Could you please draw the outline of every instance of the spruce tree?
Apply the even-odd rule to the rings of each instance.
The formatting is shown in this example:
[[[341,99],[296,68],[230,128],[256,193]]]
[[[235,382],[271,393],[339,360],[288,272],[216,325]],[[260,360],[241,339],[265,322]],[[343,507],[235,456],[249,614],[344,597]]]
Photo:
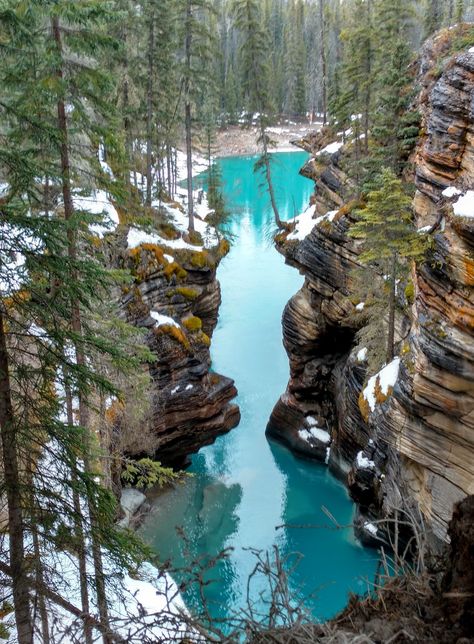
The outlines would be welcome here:
[[[211,55],[213,40],[209,27],[209,15],[212,11],[212,6],[209,0],[179,0],[182,24],[182,38],[184,46],[182,69],[182,75],[184,106],[184,122],[186,142],[187,172],[187,204],[189,223],[189,231],[194,233],[193,175],[193,111],[203,96],[205,87],[213,82],[206,72],[209,68],[207,63]]]
[[[267,132],[271,120],[273,109],[269,88],[270,84],[268,60],[269,56],[269,47],[267,35],[261,28],[261,18],[258,0],[234,0],[233,8],[236,28],[241,32],[243,41],[239,51],[243,85],[249,112],[256,115],[258,126],[258,135],[257,142],[261,146],[262,152],[255,165],[256,172],[263,171],[270,198],[276,224],[279,229],[285,226],[280,217],[274,190],[271,173],[271,151],[272,142]]]
[[[418,136],[419,130],[419,114],[409,110],[412,80],[409,70],[409,64],[411,60],[411,52],[408,40],[408,29],[413,16],[412,0],[375,0],[374,23],[377,27],[376,49],[377,53],[376,69],[374,122],[372,132],[376,147],[377,163],[392,168],[398,175],[403,169],[409,154]]]
[[[375,178],[371,189],[367,194],[365,206],[356,211],[357,221],[351,228],[349,234],[362,242],[360,260],[363,264],[373,267],[382,278],[387,281],[389,288],[381,290],[381,297],[385,297],[384,308],[388,313],[386,345],[386,361],[390,362],[394,355],[395,321],[397,285],[401,277],[406,275],[410,266],[410,261],[420,259],[426,250],[427,242],[424,236],[418,234],[413,225],[412,199],[405,191],[402,181],[396,177],[393,170],[386,168]]]

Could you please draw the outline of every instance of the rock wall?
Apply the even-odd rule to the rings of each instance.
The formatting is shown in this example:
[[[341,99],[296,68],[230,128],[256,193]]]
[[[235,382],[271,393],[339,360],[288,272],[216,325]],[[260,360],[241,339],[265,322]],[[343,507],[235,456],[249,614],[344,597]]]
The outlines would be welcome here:
[[[412,273],[415,290],[413,307],[400,314],[397,327],[397,346],[403,355],[396,384],[379,397],[373,410],[359,398],[369,376],[363,353],[356,346],[355,335],[361,324],[353,296],[351,269],[357,265],[358,244],[346,235],[352,221],[349,201],[352,187],[344,172],[344,148],[331,156],[319,153],[324,136],[300,143],[316,155],[302,171],[317,182],[315,217],[320,216],[311,233],[301,242],[291,242],[286,234],[277,238],[277,247],[305,277],[304,287],[289,302],[283,314],[283,341],[289,356],[291,376],[287,389],[275,406],[266,431],[305,457],[328,461],[332,470],[345,479],[353,497],[359,504],[359,531],[370,542],[376,531],[370,519],[389,514],[404,503],[419,507],[437,539],[445,540],[454,503],[474,491],[474,218],[455,216],[450,202],[474,187],[474,50],[455,55],[448,60],[440,77],[433,71],[434,63],[445,56],[446,38],[444,34],[426,45],[421,55],[419,108],[423,116],[422,134],[413,159],[416,190],[414,204],[417,228],[430,228],[434,247],[427,260]],[[443,192],[452,185],[459,192],[449,199]],[[333,218],[324,217],[324,212],[339,209]]]
[[[221,296],[216,273],[220,261],[229,249],[225,239],[211,249],[169,248],[164,244],[143,243],[132,249],[126,247],[126,231],[119,240],[120,249],[118,264],[130,270],[134,278],[133,283],[122,291],[121,306],[124,319],[147,332],[143,340],[157,358],[147,365],[151,378],[151,418],[141,427],[129,427],[123,417],[118,417],[120,450],[125,456],[136,457],[151,455],[167,465],[182,466],[190,455],[236,426],[240,420],[239,407],[231,402],[238,393],[231,379],[211,371],[210,347],[212,334],[217,322]]]

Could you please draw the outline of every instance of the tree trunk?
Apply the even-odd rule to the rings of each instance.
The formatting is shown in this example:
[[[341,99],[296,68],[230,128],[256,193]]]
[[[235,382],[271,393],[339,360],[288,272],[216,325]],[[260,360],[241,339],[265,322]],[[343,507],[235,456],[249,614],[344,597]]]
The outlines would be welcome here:
[[[396,299],[397,277],[397,255],[395,252],[392,259],[392,267],[390,279],[389,309],[387,346],[387,363],[391,362],[394,357],[395,324]]]
[[[77,477],[74,472],[72,476],[73,492],[74,522],[75,535],[77,542],[79,570],[79,579],[82,611],[84,615],[90,615],[89,591],[88,587],[87,564],[85,539],[82,518],[83,514],[81,506],[80,496],[76,488],[77,481]],[[73,401],[71,389],[67,381],[67,375],[64,373],[65,385],[65,393],[67,420],[68,425],[74,426]],[[91,626],[89,620],[84,620],[84,638],[85,644],[92,644],[93,640],[93,635]]]
[[[319,0],[320,37],[320,51],[322,75],[322,97],[323,119],[323,124],[327,125],[327,70],[326,47],[325,45],[326,35],[324,9],[324,0]]]
[[[367,0],[366,7],[366,18],[368,31],[367,40],[366,78],[365,93],[364,118],[364,150],[367,155],[369,152],[369,132],[371,108],[371,95],[372,85],[370,76],[372,71],[372,56],[371,23],[372,19],[371,14],[372,4],[372,0]]]
[[[150,18],[148,46],[148,68],[147,91],[147,108],[146,127],[147,133],[146,156],[146,206],[151,207],[152,199],[152,132],[153,110],[153,98],[154,44],[154,17],[153,12]]]
[[[191,53],[192,41],[191,24],[192,14],[191,1],[187,0],[186,30],[185,44],[186,66],[186,74],[184,86],[185,100],[185,120],[186,142],[187,168],[187,182],[188,204],[189,231],[193,233],[194,229],[193,189],[192,164],[192,122],[191,107],[190,86],[191,64]]]
[[[0,431],[2,447],[3,472],[8,508],[8,529],[13,598],[16,625],[19,644],[33,644],[33,628],[30,610],[30,603],[24,545],[25,536],[24,531],[21,482],[20,477],[18,436],[14,421],[9,370],[9,362],[3,314],[0,309]]]
[[[87,499],[91,525],[91,539],[97,600],[100,619],[106,631],[110,630],[105,584],[100,544],[97,533],[97,522],[96,511],[92,500],[88,495]],[[62,189],[63,195],[65,219],[69,221],[73,218],[74,214],[71,186],[71,176],[68,140],[68,127],[64,100],[60,98],[57,104],[58,124],[61,135],[61,147],[60,151],[61,161]],[[88,435],[89,419],[87,401],[82,393],[79,393],[79,422],[84,431],[84,449],[83,454],[84,468],[87,473],[91,472],[89,456],[90,452],[90,440]],[[68,229],[68,255],[72,268],[71,280],[77,279],[74,268],[77,257],[77,250],[76,235],[73,229]],[[71,301],[71,326],[78,339],[82,337],[82,326],[80,309],[77,302]],[[62,41],[58,17],[52,17],[53,35],[59,53],[62,57]],[[75,350],[76,356],[76,362],[79,367],[86,367],[86,360],[80,342],[76,342]],[[104,634],[103,639],[104,644],[110,644],[111,640],[108,635]],[[58,70],[59,79],[63,80],[62,65]]]
[[[268,151],[267,136],[263,123],[260,121],[261,138],[262,142],[265,173],[272,209],[274,213],[275,223],[279,229],[283,229],[284,226],[280,217],[275,195],[271,174],[270,160]]]
[[[34,480],[32,456],[30,453],[28,460],[27,471],[29,493],[30,497],[29,501],[31,514],[32,536],[35,570],[36,585],[39,589],[45,587],[44,576],[44,572],[42,562],[40,542],[38,531],[36,528],[38,521],[37,505],[34,493]],[[38,590],[35,597],[35,613],[36,609],[36,604],[39,608],[39,612],[41,623],[41,630],[42,644],[50,644],[51,641],[49,629],[49,620],[44,593]]]

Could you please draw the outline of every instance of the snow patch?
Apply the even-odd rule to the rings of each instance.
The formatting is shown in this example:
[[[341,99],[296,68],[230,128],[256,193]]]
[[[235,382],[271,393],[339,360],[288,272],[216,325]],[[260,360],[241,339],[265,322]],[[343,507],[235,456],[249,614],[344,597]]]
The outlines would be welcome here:
[[[465,194],[458,199],[453,205],[454,213],[456,216],[460,216],[468,218],[474,218],[474,190],[468,190]]]
[[[365,303],[363,302],[361,302],[354,308],[358,311],[363,311],[365,307]]]
[[[377,536],[378,530],[376,526],[373,523],[367,522],[365,523],[364,524],[364,529],[374,536]]]
[[[365,347],[358,351],[357,356],[357,361],[360,362],[365,362],[367,358],[368,351]]]
[[[359,451],[356,458],[357,467],[360,469],[374,469],[375,465],[374,461],[371,460],[365,456],[364,457],[363,451]]]
[[[93,215],[103,215],[103,223],[93,224],[89,226],[90,231],[101,238],[108,232],[115,229],[119,224],[119,216],[108,195],[104,190],[97,190],[92,192],[90,196],[85,196],[74,195],[73,198],[74,209],[87,212]]]
[[[320,156],[324,154],[328,154],[330,155],[334,154],[340,150],[343,146],[344,144],[345,143],[336,141],[332,143],[331,143],[316,153],[316,156]]]
[[[173,240],[166,239],[155,233],[152,233],[133,227],[129,229],[127,240],[128,248],[132,249],[144,244],[152,244],[174,249],[184,249],[196,251],[198,252],[203,250],[203,246],[194,246],[186,242],[181,238]]]
[[[417,233],[420,234],[425,234],[429,232],[432,228],[433,227],[429,225],[424,227],[423,227],[417,230]]]
[[[305,429],[299,430],[299,434],[301,438],[307,442],[311,442],[311,438],[312,439],[327,445],[331,442],[331,436],[326,430],[322,429],[318,426],[318,423],[314,417],[307,417],[306,421],[309,426],[309,429]]]
[[[449,186],[442,191],[442,195],[447,198],[451,198],[456,196],[461,195],[461,191],[454,186]]]
[[[387,365],[377,374],[370,378],[366,387],[363,392],[363,396],[369,404],[371,411],[374,411],[377,402],[375,391],[377,383],[378,382],[383,395],[387,396],[389,388],[394,387],[398,378],[400,365],[400,358],[396,357],[392,362]]]
[[[314,227],[323,221],[327,221],[332,222],[337,214],[337,210],[327,212],[326,214],[314,219],[314,215],[316,211],[316,206],[314,205],[309,207],[306,211],[294,219],[295,229],[287,238],[287,240],[294,241],[292,240],[302,241],[310,234]]]
[[[156,321],[156,327],[165,326],[173,326],[180,329],[180,325],[172,318],[168,316],[160,314],[154,311],[151,311],[150,314],[152,318]]]

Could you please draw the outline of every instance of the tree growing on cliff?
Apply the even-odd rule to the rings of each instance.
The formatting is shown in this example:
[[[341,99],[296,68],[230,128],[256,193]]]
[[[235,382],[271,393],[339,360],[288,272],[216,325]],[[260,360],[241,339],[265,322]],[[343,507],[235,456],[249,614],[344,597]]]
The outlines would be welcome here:
[[[262,28],[259,4],[259,0],[234,0],[233,8],[235,25],[241,33],[243,40],[239,52],[244,90],[249,112],[255,115],[258,125],[258,134],[257,141],[262,151],[260,156],[255,165],[255,172],[263,171],[277,228],[284,228],[279,212],[272,180],[271,165],[271,148],[273,143],[267,131],[274,108],[270,95],[269,44],[267,34]]]
[[[372,133],[375,144],[374,157],[375,167],[383,166],[392,168],[396,174],[400,174],[419,133],[419,114],[409,109],[412,93],[412,79],[410,75],[409,66],[412,56],[408,38],[408,33],[413,17],[413,5],[411,0],[375,0],[374,23],[377,27],[377,37],[375,44],[377,52],[375,74],[375,106]]]
[[[385,168],[375,179],[371,189],[367,195],[365,206],[356,211],[357,220],[349,232],[350,236],[361,241],[360,261],[363,265],[371,267],[381,284],[379,295],[371,298],[378,304],[383,303],[382,310],[387,310],[386,361],[390,362],[394,358],[395,327],[397,296],[397,286],[402,279],[407,276],[412,261],[421,259],[428,248],[426,236],[418,234],[413,225],[412,198],[406,193],[402,181],[396,177],[392,169]],[[366,288],[373,291],[373,284],[369,283]],[[380,325],[380,319],[375,319],[375,324]],[[376,310],[380,311],[380,305]]]

